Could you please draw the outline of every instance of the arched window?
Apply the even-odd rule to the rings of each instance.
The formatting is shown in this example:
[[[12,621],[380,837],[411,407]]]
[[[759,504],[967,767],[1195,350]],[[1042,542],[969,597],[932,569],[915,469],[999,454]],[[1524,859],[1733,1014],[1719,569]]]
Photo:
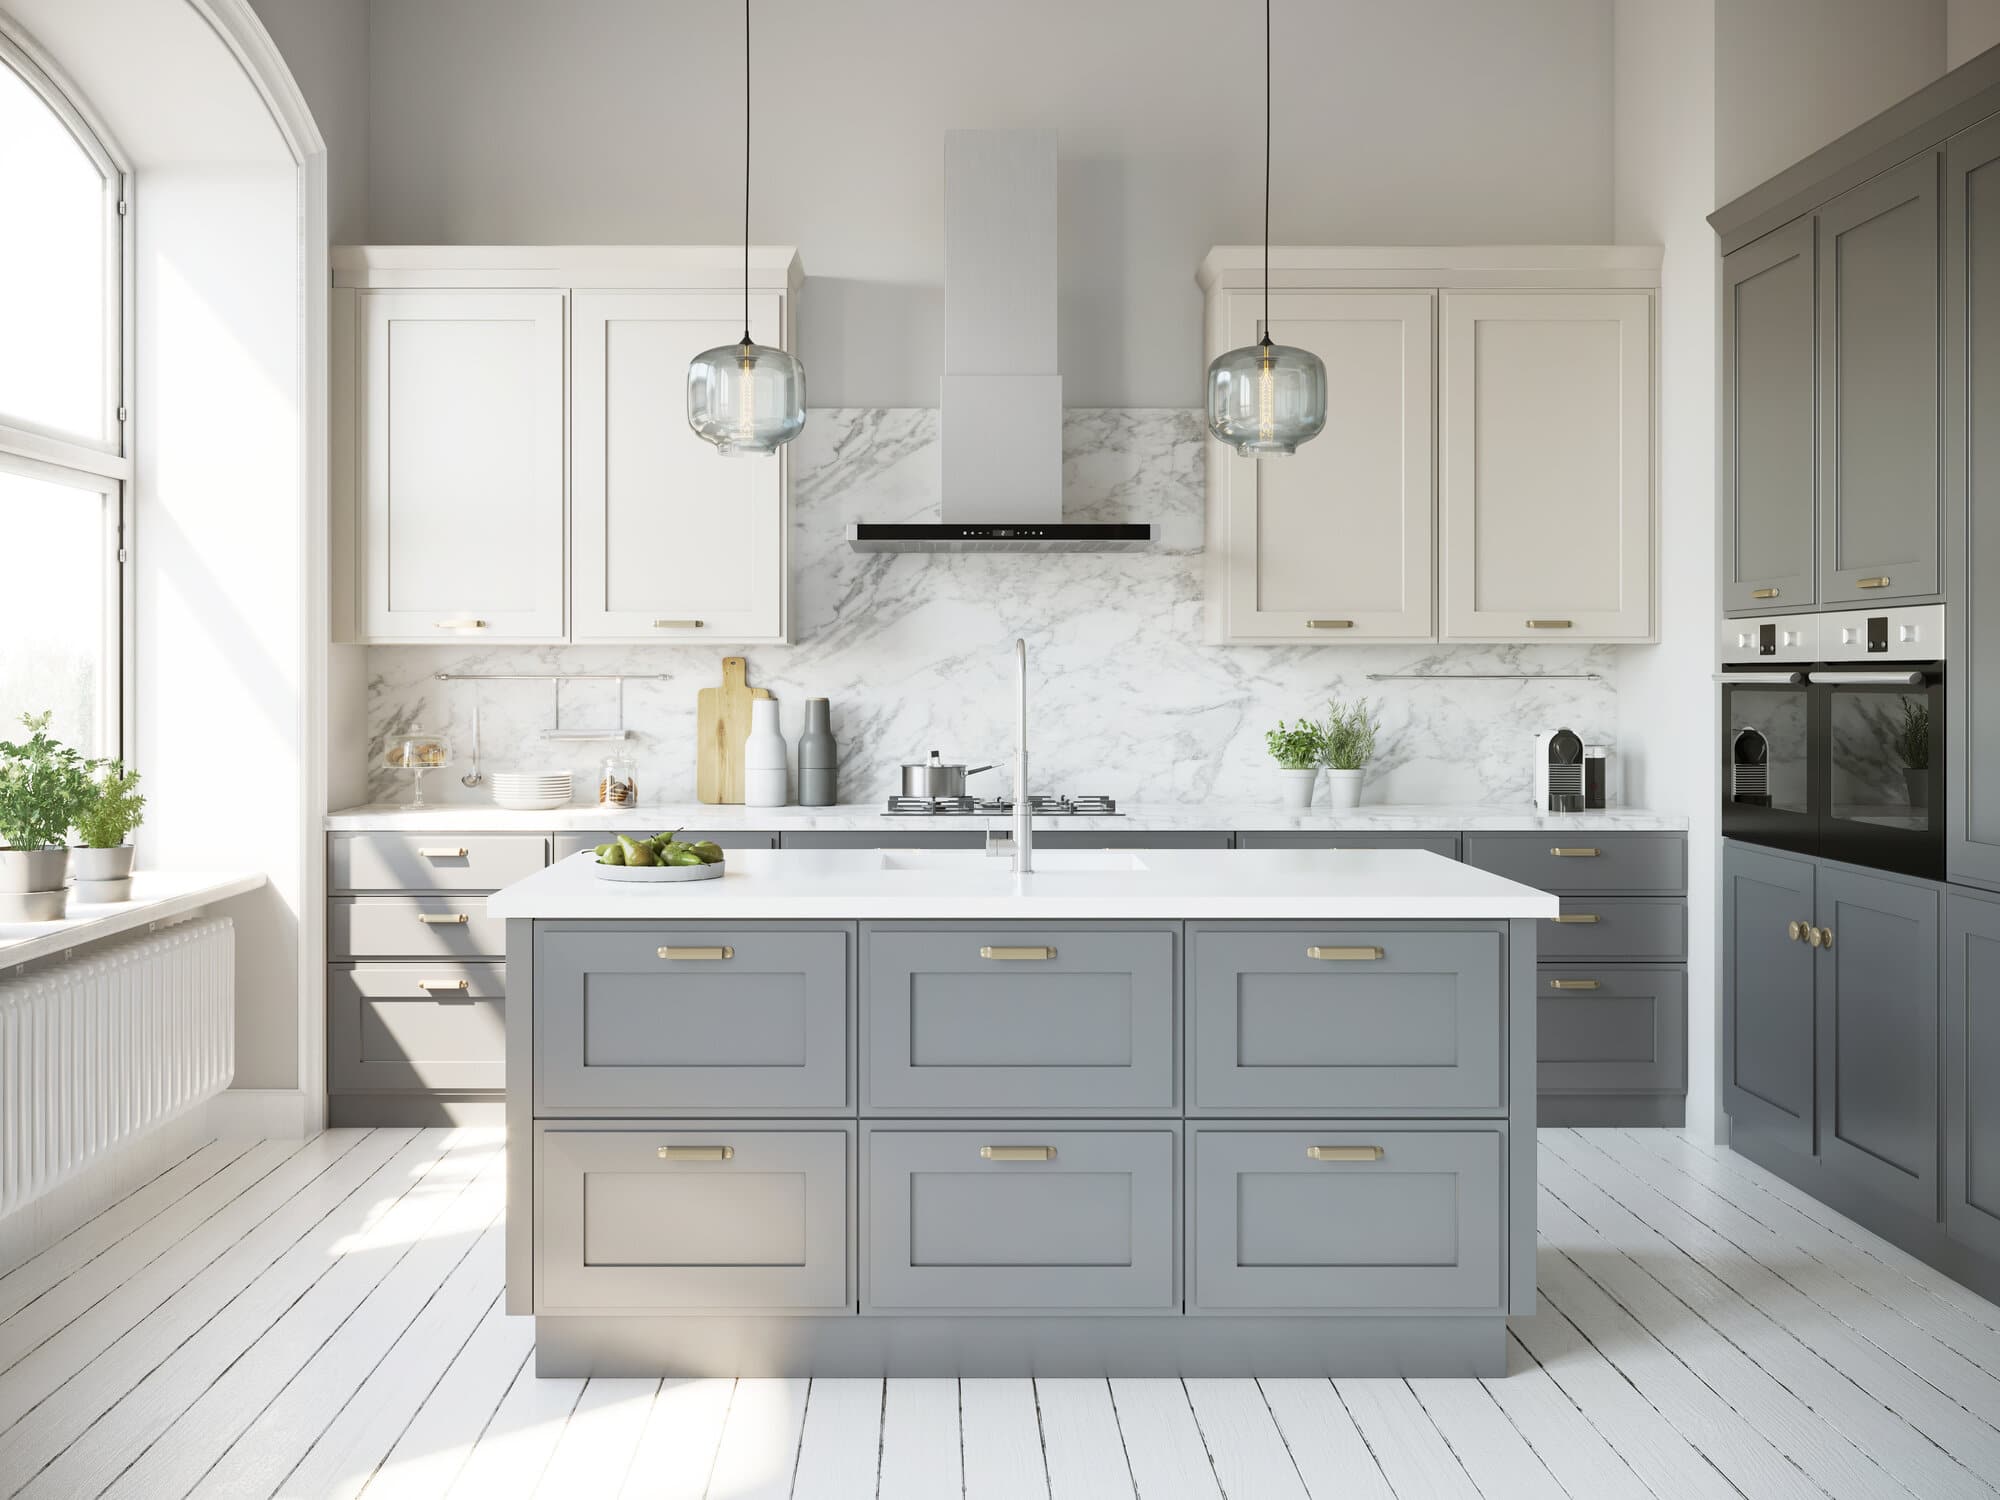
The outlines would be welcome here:
[[[18,738],[20,715],[52,710],[57,735],[91,755],[120,753],[123,691],[123,505],[131,464],[124,437],[124,176],[62,87],[7,31],[0,16],[0,739]]]

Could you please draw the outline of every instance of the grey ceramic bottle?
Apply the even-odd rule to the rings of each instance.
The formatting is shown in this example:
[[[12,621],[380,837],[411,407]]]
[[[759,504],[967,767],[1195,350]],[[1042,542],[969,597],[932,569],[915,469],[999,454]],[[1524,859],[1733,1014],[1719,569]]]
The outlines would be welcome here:
[[[830,729],[830,701],[824,697],[807,699],[805,730],[797,745],[798,801],[803,806],[829,806],[837,803],[838,750]]]

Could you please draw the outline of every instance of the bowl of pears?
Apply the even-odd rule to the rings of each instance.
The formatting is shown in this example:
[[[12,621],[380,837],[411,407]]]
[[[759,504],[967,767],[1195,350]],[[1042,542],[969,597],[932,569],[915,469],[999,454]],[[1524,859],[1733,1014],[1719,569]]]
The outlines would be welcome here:
[[[724,853],[713,841],[681,841],[677,831],[638,839],[622,834],[595,849],[594,875],[606,880],[639,883],[669,883],[715,879],[724,875]]]

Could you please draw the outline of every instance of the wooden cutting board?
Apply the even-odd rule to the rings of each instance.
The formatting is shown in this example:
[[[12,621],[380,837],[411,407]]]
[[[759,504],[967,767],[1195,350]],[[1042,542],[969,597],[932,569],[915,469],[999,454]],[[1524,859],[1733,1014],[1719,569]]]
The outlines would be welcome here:
[[[697,796],[703,804],[742,804],[745,799],[744,749],[751,723],[752,699],[770,697],[768,690],[747,685],[747,662],[743,656],[723,657],[721,686],[701,689],[698,694],[698,745]]]

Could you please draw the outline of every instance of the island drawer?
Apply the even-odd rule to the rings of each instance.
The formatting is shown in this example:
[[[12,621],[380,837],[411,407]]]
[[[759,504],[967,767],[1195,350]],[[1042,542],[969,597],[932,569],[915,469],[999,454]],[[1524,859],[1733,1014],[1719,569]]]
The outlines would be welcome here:
[[[504,968],[498,963],[374,964],[330,967],[328,975],[330,1087],[346,1091],[498,1090],[504,1088]]]
[[[1501,1310],[1504,1306],[1504,1231],[1505,1133],[1498,1129],[1419,1131],[1403,1125],[1344,1125],[1340,1128],[1242,1129],[1189,1126],[1188,1311]]]
[[[1598,967],[1542,967],[1538,973],[1537,1022],[1538,1090],[1550,1092],[1676,1092],[1686,1087],[1686,973],[1680,968]]]
[[[741,830],[668,830],[687,842],[712,841],[725,850],[769,850],[778,847],[778,837],[776,833]],[[554,858],[560,860],[587,850],[592,850],[616,836],[616,829],[591,832],[565,832],[554,835]],[[636,839],[643,832],[663,831],[630,828],[623,830]]]
[[[1568,897],[1560,899],[1562,918],[1538,923],[1537,954],[1543,960],[1615,960],[1677,962],[1684,960],[1688,943],[1685,901],[1635,898]]]
[[[548,859],[548,839],[540,834],[372,833],[334,833],[329,839],[329,887],[335,891],[493,891],[543,869]]]
[[[336,897],[328,901],[328,957],[335,959],[503,958],[505,954],[505,923],[487,915],[485,897],[404,896]]]
[[[1533,832],[1465,833],[1462,858],[1469,864],[1554,894],[1686,894],[1686,838],[1680,833],[1588,833],[1546,829]]]
[[[1498,931],[1340,925],[1230,930],[1189,925],[1189,1113],[1400,1113],[1498,1111],[1503,1105],[1503,943]]]
[[[1177,1107],[1175,1049],[1178,935],[1173,927],[1083,930],[989,924],[959,928],[863,928],[863,1099],[868,1110],[952,1113],[1172,1112]]]
[[[537,1125],[536,1222],[537,1313],[718,1312],[733,1309],[807,1313],[852,1312],[849,1217],[853,1134],[841,1125],[809,1129],[731,1124],[725,1128],[682,1121],[606,1126]]]
[[[675,926],[568,927],[552,925],[537,932],[534,983],[536,1113],[602,1114],[608,1110],[690,1113],[850,1112],[849,937],[845,929],[698,929]]]
[[[1237,837],[1237,848],[1254,850],[1347,850],[1416,849],[1436,853],[1455,860],[1459,857],[1460,835],[1451,831],[1398,833],[1325,831],[1286,831],[1242,832]]]
[[[998,1124],[954,1123],[948,1127],[874,1126],[864,1131],[863,1307],[868,1311],[1007,1311],[1179,1313],[1175,1234],[1178,1136],[1170,1124],[1134,1129],[1089,1128],[1075,1124],[1032,1125],[1016,1120]]]

